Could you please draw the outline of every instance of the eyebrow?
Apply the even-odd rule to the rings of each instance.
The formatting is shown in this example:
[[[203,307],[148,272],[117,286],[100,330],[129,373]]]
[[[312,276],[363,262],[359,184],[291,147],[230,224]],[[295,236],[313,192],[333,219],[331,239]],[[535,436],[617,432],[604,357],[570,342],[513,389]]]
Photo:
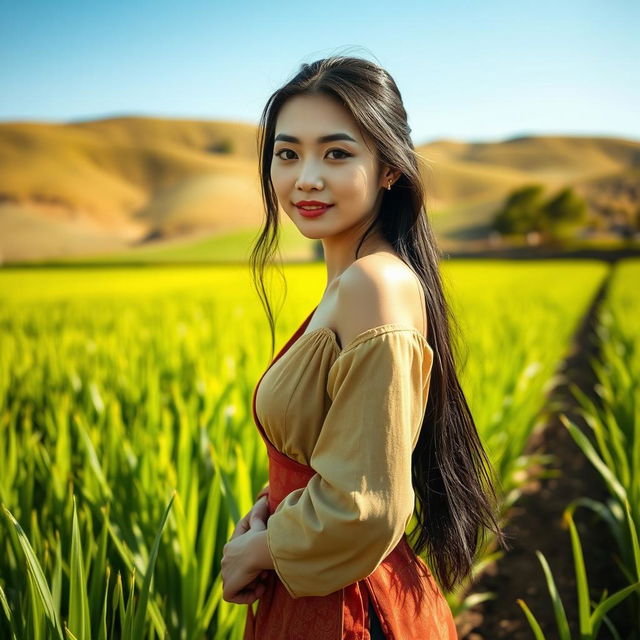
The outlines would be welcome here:
[[[357,141],[347,133],[342,132],[340,133],[331,134],[319,137],[317,140],[318,143],[330,142],[333,141],[344,140],[353,142],[357,143]],[[281,133],[275,137],[274,142],[279,141],[294,143],[298,144],[300,141],[297,137]]]

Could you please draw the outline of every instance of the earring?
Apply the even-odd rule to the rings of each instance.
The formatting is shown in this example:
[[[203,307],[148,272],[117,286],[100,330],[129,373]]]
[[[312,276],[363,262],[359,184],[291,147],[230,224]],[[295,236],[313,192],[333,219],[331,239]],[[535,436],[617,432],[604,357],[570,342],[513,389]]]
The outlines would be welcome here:
[[[387,190],[390,190],[391,188],[391,181],[389,178]]]

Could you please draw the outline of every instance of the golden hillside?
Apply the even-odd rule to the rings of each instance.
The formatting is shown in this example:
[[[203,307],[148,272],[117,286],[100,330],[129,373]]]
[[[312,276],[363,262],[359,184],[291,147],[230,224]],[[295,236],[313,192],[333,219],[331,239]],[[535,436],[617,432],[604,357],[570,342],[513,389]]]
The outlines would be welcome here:
[[[10,260],[110,252],[137,245],[151,238],[173,240],[257,229],[263,216],[258,176],[255,125],[234,122],[177,120],[143,117],[124,117],[62,124],[24,122],[0,123],[0,248],[3,260]],[[554,189],[566,184],[591,184],[640,168],[640,143],[620,138],[558,137],[523,137],[499,142],[471,143],[442,140],[418,146],[427,193],[427,205],[444,248],[482,234],[493,211],[511,189],[536,179]]]

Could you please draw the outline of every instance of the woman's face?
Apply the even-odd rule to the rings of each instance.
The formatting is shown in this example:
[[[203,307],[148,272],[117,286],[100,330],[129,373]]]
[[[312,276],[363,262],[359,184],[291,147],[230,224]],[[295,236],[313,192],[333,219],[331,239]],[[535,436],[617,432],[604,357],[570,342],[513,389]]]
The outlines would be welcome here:
[[[274,155],[271,168],[271,178],[280,206],[307,238],[325,238],[368,223],[377,213],[384,188],[391,174],[385,171],[378,179],[379,168],[372,140],[363,136],[351,114],[336,101],[326,95],[306,95],[292,97],[282,107],[277,118],[275,130]],[[296,204],[302,201],[318,201],[332,206],[317,217],[305,217]],[[353,139],[317,140],[322,137],[336,134],[345,135]]]

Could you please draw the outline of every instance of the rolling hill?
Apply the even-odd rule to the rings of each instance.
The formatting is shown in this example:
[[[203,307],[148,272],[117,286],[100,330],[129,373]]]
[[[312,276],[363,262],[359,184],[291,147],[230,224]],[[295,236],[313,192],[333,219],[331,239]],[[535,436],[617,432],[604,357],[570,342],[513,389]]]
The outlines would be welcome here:
[[[243,259],[260,225],[263,213],[258,174],[255,125],[234,122],[177,120],[145,117],[123,117],[64,123],[20,122],[0,123],[0,253],[3,261],[98,255],[115,259],[182,254],[203,259]],[[417,146],[428,206],[441,246],[450,251],[487,238],[492,215],[510,190],[536,180],[552,191],[571,183],[595,203],[598,211],[606,210],[607,194],[620,199],[615,185],[624,184],[634,207],[634,187],[640,167],[640,142],[606,137],[530,136],[495,142],[435,141]],[[283,258],[301,259],[312,254],[312,246],[284,216]]]

